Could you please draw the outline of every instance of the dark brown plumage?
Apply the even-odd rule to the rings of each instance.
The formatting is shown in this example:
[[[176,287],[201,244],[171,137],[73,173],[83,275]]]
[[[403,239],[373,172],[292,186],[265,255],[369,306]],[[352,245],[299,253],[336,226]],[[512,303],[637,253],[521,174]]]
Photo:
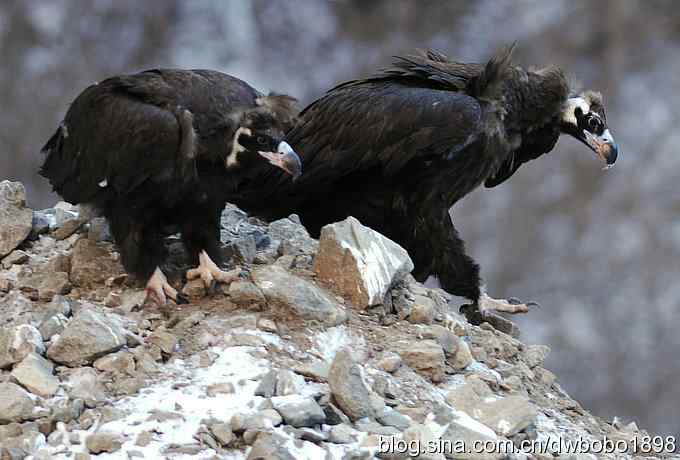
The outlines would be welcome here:
[[[404,246],[414,259],[416,279],[422,280],[435,274],[447,291],[469,298],[485,310],[526,311],[528,306],[493,300],[482,292],[478,264],[468,256],[449,215],[451,206],[481,184],[496,186],[510,177],[522,164],[551,150],[562,132],[571,134],[588,144],[608,163],[614,163],[617,149],[607,129],[601,100],[594,93],[572,94],[562,70],[552,67],[533,72],[511,65],[512,48],[507,48],[484,65],[457,63],[432,50],[398,58],[394,65],[368,78],[350,81],[336,86],[301,112],[297,125],[287,134],[286,139],[301,155],[306,174],[294,184],[270,179],[267,192],[278,200],[262,200],[262,190],[255,196],[244,195],[238,202],[247,209],[272,218],[296,212],[310,232],[318,236],[321,226],[352,215]]]
[[[97,208],[109,221],[125,267],[131,273],[146,278],[154,274],[149,289],[159,302],[164,302],[166,294],[175,299],[178,295],[167,283],[160,268],[165,258],[163,236],[179,230],[192,258],[201,266],[188,276],[201,276],[208,284],[212,279],[227,280],[214,263],[220,264],[219,217],[228,199],[245,189],[258,186],[259,180],[272,168],[258,152],[262,150],[270,161],[294,176],[299,175],[299,159],[282,139],[285,131],[293,125],[296,114],[293,97],[272,94],[267,97],[239,79],[216,71],[160,69],[109,78],[87,88],[74,100],[61,125],[42,149],[46,157],[41,172],[63,198],[72,203],[84,203]]]

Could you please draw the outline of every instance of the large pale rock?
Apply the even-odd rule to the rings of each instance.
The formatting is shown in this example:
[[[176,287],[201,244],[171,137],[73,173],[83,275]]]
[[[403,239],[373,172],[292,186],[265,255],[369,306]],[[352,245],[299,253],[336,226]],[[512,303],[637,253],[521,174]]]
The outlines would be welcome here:
[[[100,244],[88,239],[84,238],[77,241],[74,247],[71,259],[71,264],[70,279],[73,284],[80,287],[95,284],[102,284],[109,278],[123,273],[123,268],[119,261],[113,258],[111,247],[104,244]]]
[[[366,417],[375,417],[376,413],[371,401],[371,391],[363,379],[361,367],[354,361],[349,350],[345,349],[341,349],[336,354],[331,365],[328,377],[328,381],[333,397],[340,408],[350,419],[354,421]]]
[[[35,418],[34,413],[35,404],[29,393],[17,385],[12,383],[0,383],[0,424],[30,420]]]
[[[271,402],[274,408],[282,417],[286,424],[296,427],[311,427],[324,423],[326,419],[324,411],[313,398],[299,395],[290,395],[286,396],[278,396],[271,398]]]
[[[511,395],[498,400],[483,403],[472,409],[471,414],[473,417],[485,425],[491,427],[496,433],[506,436],[511,436],[526,428],[534,422],[537,416],[537,411],[534,405],[529,402],[527,398],[517,395]]]
[[[347,313],[334,299],[321,288],[310,282],[288,273],[284,268],[275,265],[256,267],[252,273],[253,280],[263,293],[269,305],[279,316],[290,317],[296,317],[309,320],[317,320],[331,326],[341,324],[347,320]]]
[[[93,454],[98,454],[104,452],[109,452],[107,453],[115,452],[121,449],[123,441],[122,437],[119,434],[111,432],[99,432],[88,435],[85,441],[85,444],[89,452]]]
[[[331,285],[346,297],[357,309],[382,303],[385,295],[394,282],[402,278],[412,270],[414,266],[406,250],[397,244],[375,231],[362,225],[356,218],[349,217],[343,221],[322,227],[319,243],[319,250],[315,260],[314,269],[320,279]]]
[[[59,379],[53,375],[54,367],[52,363],[36,353],[31,353],[12,369],[11,375],[17,382],[32,393],[46,398],[51,396],[56,393],[59,387]]]
[[[42,337],[39,331],[33,326],[27,324],[23,324],[14,327],[0,328],[0,369],[6,368],[22,360],[31,353],[43,354],[45,350]]]
[[[464,413],[460,412],[454,412],[451,417],[441,438],[441,440],[454,447],[451,451],[445,450],[444,454],[448,459],[475,460],[492,460],[504,458],[506,454],[498,452],[482,452],[483,449],[476,450],[469,447],[475,445],[483,445],[487,442],[492,442],[498,438],[492,429],[474,420]],[[463,446],[469,449],[456,449],[455,446]]]
[[[70,370],[66,373],[65,387],[71,399],[81,399],[91,406],[106,399],[106,395],[104,387],[100,380],[96,370],[90,367],[83,367]]]
[[[112,315],[103,313],[91,308],[83,308],[68,324],[57,340],[53,342],[47,351],[47,356],[54,361],[71,367],[89,364],[98,358],[106,354],[114,352],[126,345],[125,330],[120,321]]]
[[[0,258],[4,257],[10,253],[20,244],[24,241],[29,234],[32,227],[33,211],[26,207],[26,192],[24,186],[19,182],[5,181],[0,182]]]

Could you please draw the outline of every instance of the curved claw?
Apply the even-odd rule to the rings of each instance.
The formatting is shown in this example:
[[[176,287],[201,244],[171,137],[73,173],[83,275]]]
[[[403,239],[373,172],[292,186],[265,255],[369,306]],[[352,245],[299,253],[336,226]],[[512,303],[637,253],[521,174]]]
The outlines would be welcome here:
[[[191,303],[189,297],[185,294],[181,292],[177,292],[176,297],[176,299],[171,299],[175,301],[175,303],[179,305],[183,304],[187,304]]]
[[[157,267],[148,281],[145,289],[146,293],[145,304],[151,301],[160,307],[167,303],[168,298],[177,304],[188,303],[188,299],[184,295],[179,293],[175,288],[170,285],[164,273]]]
[[[538,308],[538,309],[542,308],[542,305],[539,303],[535,301],[530,301],[525,304],[529,307],[531,307]]]

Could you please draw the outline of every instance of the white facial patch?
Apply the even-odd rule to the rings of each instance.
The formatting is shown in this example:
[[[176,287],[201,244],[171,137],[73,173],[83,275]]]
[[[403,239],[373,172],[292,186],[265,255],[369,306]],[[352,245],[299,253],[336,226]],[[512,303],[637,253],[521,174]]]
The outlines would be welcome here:
[[[567,123],[575,125],[579,124],[578,123],[576,117],[575,110],[579,107],[584,115],[590,112],[590,106],[584,98],[580,97],[576,97],[574,98],[569,98],[566,103],[562,113],[562,120]]]
[[[238,154],[246,150],[239,142],[239,138],[241,134],[251,135],[252,133],[249,128],[239,127],[236,131],[233,138],[232,144],[232,148],[230,153],[225,160],[225,164],[227,168],[230,168],[238,165]]]

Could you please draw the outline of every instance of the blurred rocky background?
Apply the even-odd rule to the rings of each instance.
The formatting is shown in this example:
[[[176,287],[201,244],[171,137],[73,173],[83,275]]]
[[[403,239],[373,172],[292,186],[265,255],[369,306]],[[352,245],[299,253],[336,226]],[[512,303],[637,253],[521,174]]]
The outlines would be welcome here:
[[[680,158],[675,149],[680,136],[675,108],[680,98],[680,11],[673,0],[542,1],[538,0],[414,1],[390,0],[304,1],[262,0],[136,2],[132,0],[6,0],[0,6],[0,179],[21,180],[28,189],[29,205],[35,209],[52,206],[58,199],[36,172],[41,159],[39,150],[64,115],[70,101],[87,85],[110,75],[160,66],[215,68],[241,77],[262,90],[275,90],[299,96],[303,106],[340,80],[367,73],[389,62],[391,55],[420,47],[435,47],[462,61],[480,61],[507,42],[518,41],[517,62],[525,66],[559,64],[577,81],[604,94],[608,119],[623,154],[615,169],[603,173],[594,157],[577,142],[564,138],[553,153],[522,168],[509,182],[492,191],[481,190],[468,197],[456,211],[456,223],[481,265],[491,294],[538,300],[544,307],[521,320],[524,341],[549,344],[553,350],[545,365],[559,376],[565,389],[600,416],[623,415],[655,432],[680,435],[678,420],[680,361],[680,287],[675,283],[680,273]]]

